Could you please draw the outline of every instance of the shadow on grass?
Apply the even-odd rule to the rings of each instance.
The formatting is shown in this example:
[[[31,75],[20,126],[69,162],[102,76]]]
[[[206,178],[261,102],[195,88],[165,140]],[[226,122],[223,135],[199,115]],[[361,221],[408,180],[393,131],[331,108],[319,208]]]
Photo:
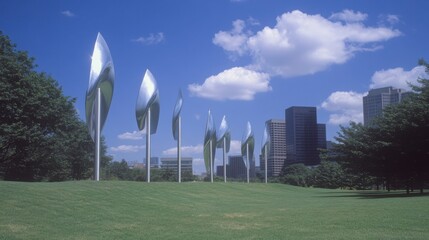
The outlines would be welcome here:
[[[393,191],[389,193],[390,192],[384,191],[364,191],[346,192],[342,192],[338,191],[336,192],[328,192],[322,193],[326,195],[324,196],[318,196],[320,197],[335,198],[339,197],[340,198],[352,198],[371,199],[375,199],[396,198],[407,198],[422,197],[429,196],[429,192],[420,193],[419,191],[411,192],[408,194],[404,191]]]

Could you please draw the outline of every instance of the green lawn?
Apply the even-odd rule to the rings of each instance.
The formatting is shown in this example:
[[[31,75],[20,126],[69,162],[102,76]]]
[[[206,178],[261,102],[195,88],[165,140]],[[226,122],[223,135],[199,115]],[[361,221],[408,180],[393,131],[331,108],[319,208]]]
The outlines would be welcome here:
[[[89,181],[54,183],[24,183],[0,181],[0,239],[429,239],[429,195],[414,194],[406,197],[401,191],[389,194],[385,192],[367,192],[300,188],[281,184],[209,183],[155,183],[108,181],[95,182]]]

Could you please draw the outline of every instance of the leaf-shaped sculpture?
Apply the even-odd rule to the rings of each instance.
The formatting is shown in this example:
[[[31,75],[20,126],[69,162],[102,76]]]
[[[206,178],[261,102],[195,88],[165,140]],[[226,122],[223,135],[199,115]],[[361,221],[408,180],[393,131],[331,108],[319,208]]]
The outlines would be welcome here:
[[[217,148],[223,148],[224,146],[224,139],[225,141],[226,148],[225,150],[227,154],[230,150],[230,145],[231,139],[230,130],[226,120],[226,116],[223,116],[223,118],[220,125],[218,133],[219,138],[217,142]]]
[[[182,107],[183,102],[182,93],[180,90],[179,93],[173,113],[172,124],[172,130],[174,139],[177,141],[177,177],[179,184],[181,181],[181,117],[180,115]]]
[[[206,169],[207,173],[211,173],[211,179],[213,179],[213,174],[214,160],[215,156],[217,139],[216,136],[216,132],[212,116],[210,111],[209,109],[208,116],[206,126],[204,141],[204,157]]]
[[[268,130],[268,126],[266,124],[265,126],[262,142],[262,151],[260,152],[264,153],[266,148],[267,151],[269,151],[270,137]],[[268,155],[268,152],[267,153]]]
[[[270,137],[268,129],[268,125],[266,123],[264,130],[263,138],[262,143],[261,155],[264,156],[265,177],[265,183],[267,183],[268,173],[267,175],[268,169],[268,163],[267,165],[269,150],[270,146]]]
[[[159,93],[156,81],[154,77],[151,72],[147,69],[143,78],[140,88],[137,100],[136,107],[136,115],[137,123],[139,130],[143,130],[145,127],[145,123],[148,113],[150,108],[150,131],[146,134],[152,134],[156,133],[159,120],[160,109],[159,98]]]
[[[226,120],[226,116],[223,116],[223,117],[219,130],[219,138],[217,143],[217,147],[223,149],[223,165],[224,177],[224,181],[225,183],[227,178],[226,175],[226,154],[229,152],[230,148],[231,137],[229,128]]]
[[[97,106],[96,102],[98,89],[100,89],[100,132],[103,127],[107,117],[111,102],[113,93],[115,73],[114,72],[114,67],[111,55],[107,44],[101,34],[98,33],[93,52],[91,66],[89,82],[88,88],[86,93],[85,106],[86,120],[89,132],[93,140],[95,141],[97,118]]]
[[[251,168],[250,167],[250,161],[253,160],[254,144],[254,136],[252,131],[250,122],[247,122],[247,125],[245,133],[244,133],[241,147],[241,151],[243,158],[243,160],[245,164],[247,169]]]
[[[174,110],[173,114],[172,123],[172,128],[174,140],[178,140],[179,136],[179,118],[182,108],[183,102],[182,93],[180,90],[179,93]]]

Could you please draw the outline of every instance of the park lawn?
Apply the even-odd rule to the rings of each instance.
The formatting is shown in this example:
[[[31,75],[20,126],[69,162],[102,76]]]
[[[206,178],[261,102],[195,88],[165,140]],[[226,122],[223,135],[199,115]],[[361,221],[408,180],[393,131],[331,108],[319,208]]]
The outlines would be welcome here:
[[[28,183],[0,181],[0,240],[7,239],[429,239],[429,195],[412,194],[408,197],[402,192],[346,191],[295,187],[281,184],[241,183],[209,183],[199,182],[171,183],[151,183],[116,181],[87,181],[52,183]]]

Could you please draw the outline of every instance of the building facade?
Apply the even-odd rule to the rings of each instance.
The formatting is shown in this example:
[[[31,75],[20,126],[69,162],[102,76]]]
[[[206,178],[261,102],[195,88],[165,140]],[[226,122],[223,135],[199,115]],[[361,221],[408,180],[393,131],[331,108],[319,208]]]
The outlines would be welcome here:
[[[286,164],[289,165],[298,163],[302,163],[308,166],[312,166],[320,164],[319,152],[317,149],[321,137],[318,136],[318,131],[323,132],[322,127],[318,127],[317,118],[316,107],[308,107],[294,106],[285,110],[286,128]],[[326,145],[326,128],[325,131],[325,147]]]
[[[267,173],[268,177],[278,177],[284,165],[286,158],[286,125],[285,120],[271,119],[265,122],[268,130],[270,139],[269,152],[267,163],[267,169],[268,169]],[[265,162],[264,156],[260,156],[260,167],[261,171],[265,171],[265,165],[264,160]]]
[[[177,158],[175,157],[171,157],[173,158],[161,158],[161,169],[170,169],[174,171],[175,172],[177,172]],[[193,162],[193,158],[191,157],[182,157],[181,160],[181,167],[182,173],[186,172],[190,172],[193,173],[193,168],[192,164]]]
[[[380,88],[370,90],[367,95],[363,97],[363,105],[364,125],[366,126],[370,125],[374,118],[381,115],[384,108],[391,104],[396,104],[400,102],[404,98],[410,94],[410,92],[405,92],[401,89],[397,89],[392,87],[386,87]]]

